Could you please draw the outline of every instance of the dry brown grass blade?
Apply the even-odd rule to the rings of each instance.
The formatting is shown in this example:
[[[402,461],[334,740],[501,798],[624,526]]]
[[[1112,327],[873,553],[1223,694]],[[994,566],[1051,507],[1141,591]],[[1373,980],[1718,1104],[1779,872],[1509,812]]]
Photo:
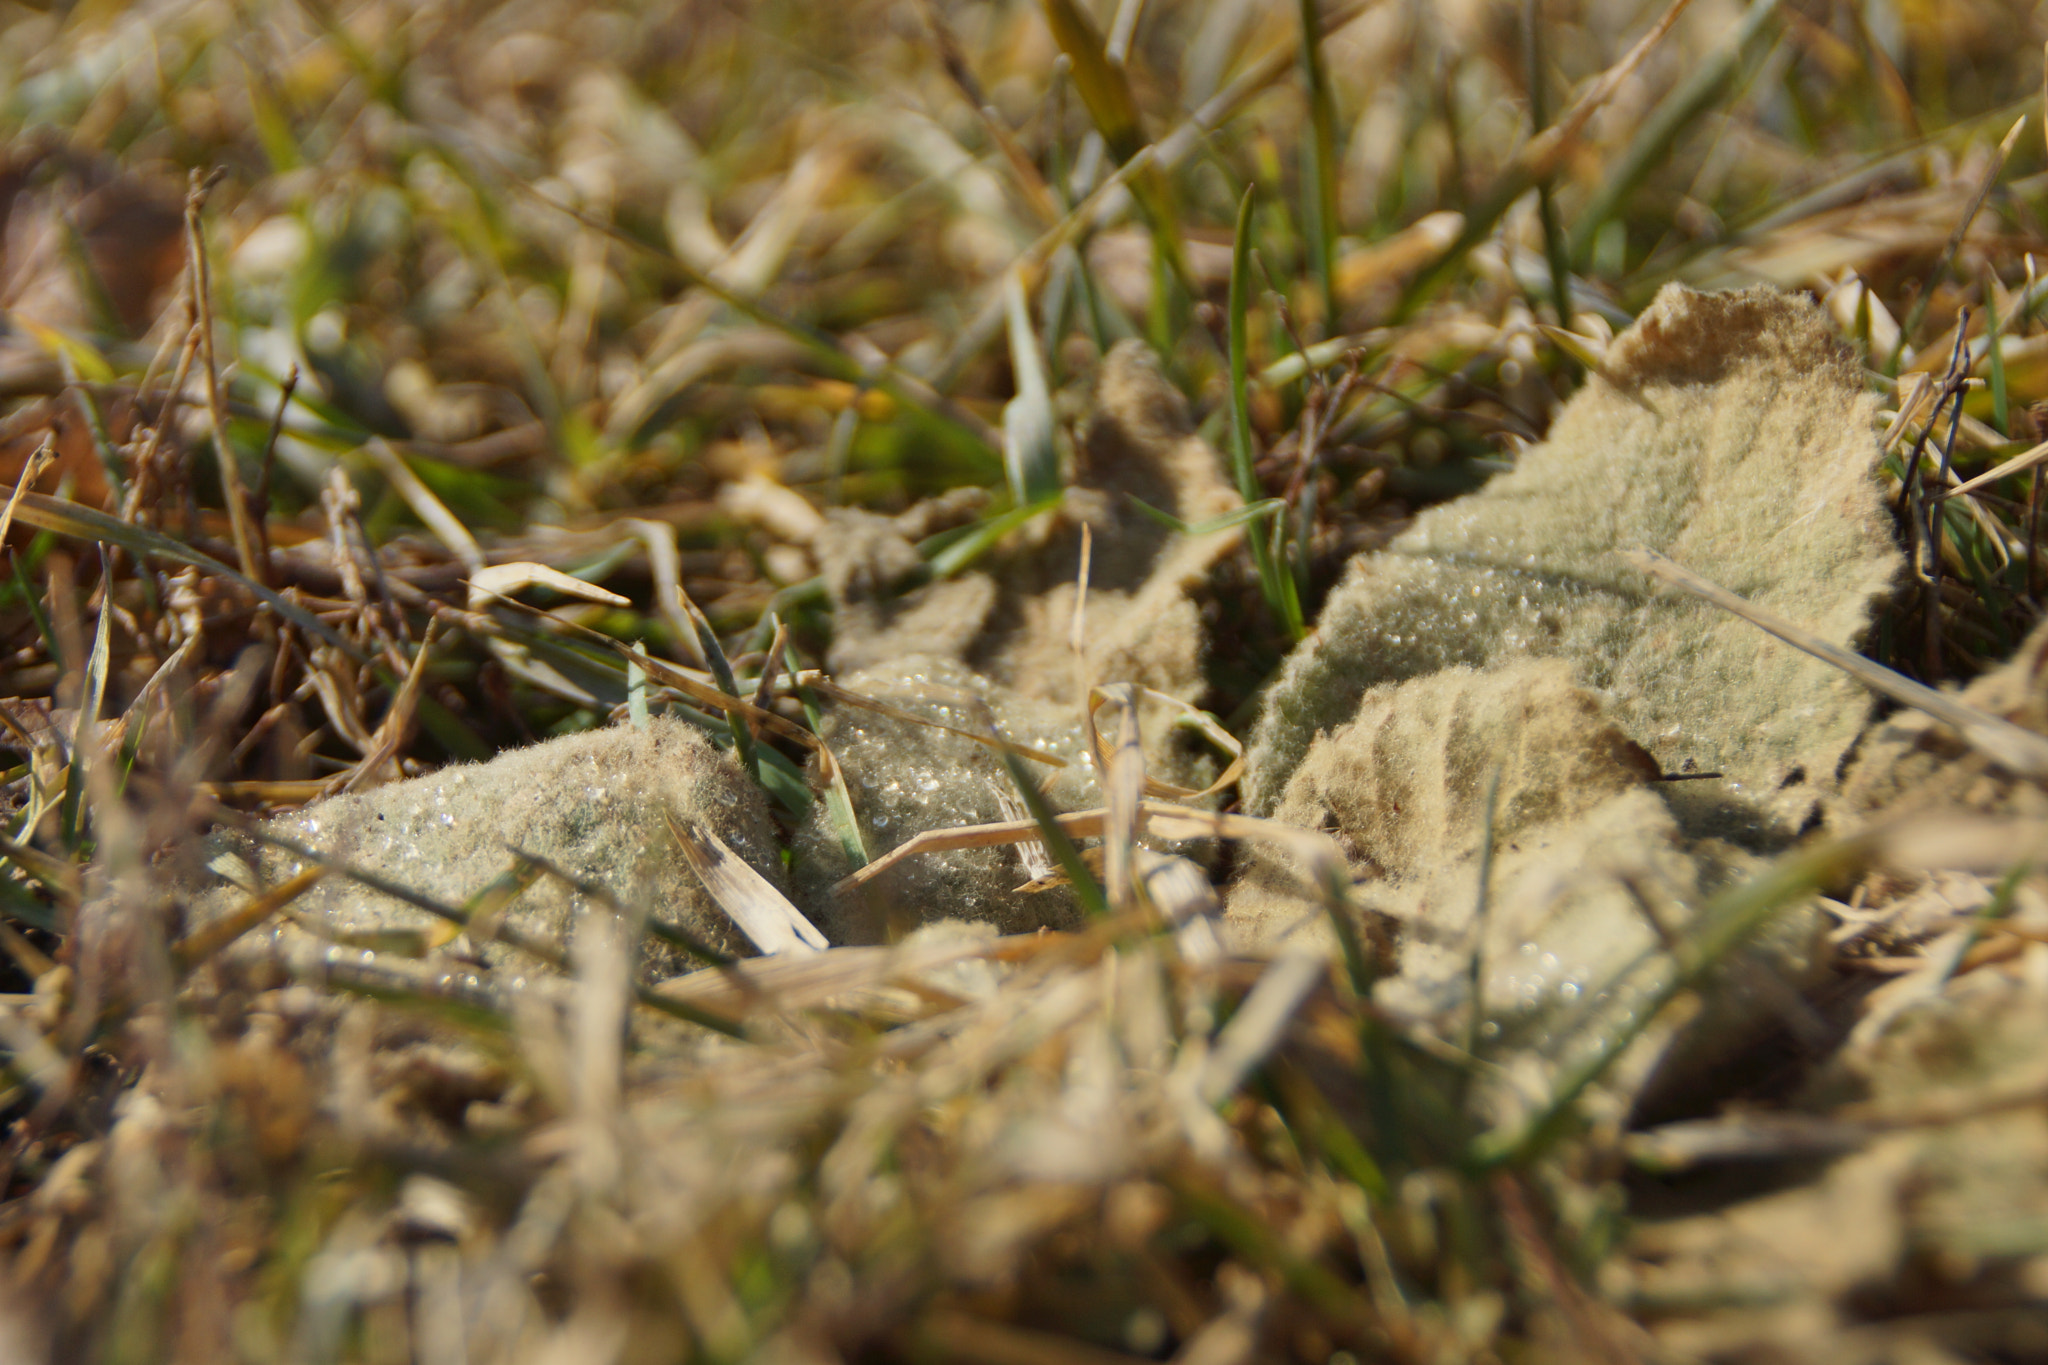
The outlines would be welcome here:
[[[1900,403],[1898,411],[1888,424],[1880,443],[1882,448],[1889,451],[1900,442],[1919,418],[1921,409],[1932,396],[1935,383],[1934,376],[1924,371],[1916,371],[1911,378],[1910,385]],[[1899,383],[1908,383],[1903,376]]]
[[[1003,846],[1041,838],[1041,832],[1035,820],[1019,820],[922,832],[836,883],[834,891],[842,894],[862,886],[905,859],[918,855],[969,848]],[[1108,812],[1099,809],[1057,815],[1055,819],[1060,829],[1071,837],[1098,837],[1103,831]]]
[[[212,433],[233,540],[242,573],[257,584],[269,586],[264,566],[257,558],[246,489],[229,435],[226,397],[222,387],[220,366],[215,350],[215,324],[211,295],[211,275],[203,224],[203,209],[210,190],[226,174],[218,169],[207,175],[192,171],[184,209],[191,290],[197,305],[201,355],[204,363],[207,398]]]
[[[1107,892],[1113,911],[1128,913],[1138,896],[1133,860],[1137,824],[1146,783],[1146,765],[1139,734],[1134,688],[1127,684],[1115,684],[1097,690],[1115,710],[1117,723],[1113,743],[1105,749],[1093,723],[1100,708],[1090,707],[1090,736],[1099,756],[1106,811],[1104,869]]]
[[[713,830],[692,828],[667,815],[667,824],[679,847],[714,901],[764,956],[788,952],[815,952],[831,946],[820,931],[777,889],[731,850]]]
[[[287,906],[328,874],[329,867],[314,864],[284,882],[257,895],[236,910],[204,926],[177,942],[172,949],[173,958],[181,968],[189,969],[204,961]]]
[[[319,646],[311,650],[307,663],[306,680],[321,703],[323,712],[335,734],[360,756],[369,754],[375,745],[365,720],[362,696],[356,685],[356,670],[344,652],[330,646]]]
[[[513,593],[532,586],[542,586],[564,594],[603,605],[631,607],[631,599],[539,563],[522,561],[477,568],[469,578],[469,609],[473,612],[480,611],[493,600],[505,600]]]
[[[1219,793],[1236,783],[1244,771],[1244,754],[1242,742],[1228,732],[1214,716],[1179,698],[1147,688],[1136,688],[1137,692],[1152,700],[1175,708],[1182,713],[1181,723],[1197,728],[1212,744],[1231,756],[1231,761],[1217,778],[1203,789],[1189,789],[1146,776],[1142,787],[1146,795],[1171,801],[1201,800]],[[1090,741],[1099,763],[1105,763],[1107,756],[1094,729],[1094,713],[1114,699],[1106,687],[1095,687],[1089,691],[1088,714]]]
[[[680,563],[675,528],[668,523],[641,518],[630,518],[617,523],[617,528],[636,536],[645,548],[659,608],[683,648],[699,667],[707,665],[694,623],[685,605],[687,599],[682,587]]]
[[[1308,868],[1312,891],[1319,898],[1327,897],[1330,888],[1348,886],[1351,873],[1340,849],[1327,835],[1274,821],[1147,800],[1139,804],[1137,828],[1144,833],[1171,840],[1218,838],[1261,841],[1287,850]],[[834,885],[835,894],[847,894],[909,857],[961,849],[1014,844],[1039,837],[1039,827],[1035,821],[1025,820],[924,831]],[[1101,837],[1108,828],[1109,813],[1104,807],[1054,816],[1056,825],[1071,838]]]
[[[24,492],[33,485],[54,460],[54,434],[46,435],[41,444],[25,463],[4,510],[0,515],[0,545],[4,543],[14,521],[16,510]]]
[[[805,670],[793,679],[792,686],[809,688],[840,703],[863,709],[896,721],[914,724],[956,735],[996,751],[1055,767],[1067,767],[1067,761],[1057,756],[989,734],[955,728],[863,695],[835,684],[817,670]]]
[[[1323,955],[1297,952],[1280,955],[1270,964],[1219,1035],[1203,1066],[1197,1090],[1206,1103],[1214,1104],[1238,1090],[1249,1075],[1277,1047],[1293,1017],[1315,988],[1328,980],[1330,963]]]
[[[431,492],[382,437],[369,442],[363,449],[394,489],[421,520],[464,565],[474,575],[485,572],[485,557],[472,532]]]
[[[1688,6],[1691,0],[1673,0],[1658,20],[1617,63],[1601,74],[1558,119],[1526,145],[1519,157],[1531,179],[1542,179],[1555,171],[1577,142],[1589,121],[1614,95],[1668,33]]]
[[[1968,494],[2008,476],[2019,473],[2048,461],[2048,442],[2044,442],[1985,472],[1936,494],[1937,499],[1946,499]]]
[[[1651,551],[1639,550],[1625,553],[1623,558],[1639,569],[1738,616],[1787,643],[1839,669],[1880,694],[1923,711],[1957,730],[1972,746],[2012,772],[2039,781],[2048,781],[2048,739],[1832,644]]]
[[[851,997],[936,968],[972,958],[994,958],[1018,946],[1019,938],[969,942],[917,943],[889,946],[832,947],[810,954],[743,960],[721,969],[701,971],[667,981],[653,988],[659,996],[738,1016],[759,1004],[774,1009],[804,1009]]]
[[[438,621],[430,620],[402,684],[372,738],[371,747],[333,790],[358,791],[397,775],[396,760],[410,732],[427,669]]]

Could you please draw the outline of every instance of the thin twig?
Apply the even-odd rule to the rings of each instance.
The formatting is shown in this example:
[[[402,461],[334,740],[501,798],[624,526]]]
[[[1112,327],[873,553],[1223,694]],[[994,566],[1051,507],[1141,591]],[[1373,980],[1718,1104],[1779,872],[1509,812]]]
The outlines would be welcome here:
[[[260,585],[269,586],[264,564],[257,557],[249,520],[248,494],[229,438],[226,407],[215,348],[214,323],[210,293],[210,272],[201,215],[208,193],[226,174],[221,168],[204,175],[195,169],[191,174],[185,208],[185,216],[190,272],[197,307],[200,349],[204,359],[209,412],[233,541],[243,575]]]

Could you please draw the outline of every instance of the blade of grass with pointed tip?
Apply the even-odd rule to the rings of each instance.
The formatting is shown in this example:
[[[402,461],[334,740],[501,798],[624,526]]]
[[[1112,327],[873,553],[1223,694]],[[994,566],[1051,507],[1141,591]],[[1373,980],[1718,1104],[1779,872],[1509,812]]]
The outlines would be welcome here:
[[[1101,885],[1087,866],[1076,846],[1061,826],[1039,787],[1020,759],[1005,749],[998,752],[1025,806],[1039,830],[1041,840],[1065,874],[1085,913],[1094,918],[1107,918],[1109,905]]]
[[[1537,186],[1539,217],[1559,327],[1570,329],[1573,319],[1569,285],[1570,275],[1569,246],[1556,211],[1552,177],[1544,177]],[[1548,121],[1548,83],[1543,41],[1543,23],[1538,0],[1526,0],[1524,14],[1529,112],[1532,136],[1542,131]]]
[[[1759,876],[1712,898],[1699,912],[1699,929],[1690,935],[1682,958],[1628,1002],[1625,1016],[1595,1036],[1587,1048],[1561,1068],[1542,1107],[1526,1120],[1482,1135],[1471,1146],[1467,1161],[1480,1170],[1521,1163],[1537,1152],[1563,1126],[1577,1100],[1680,993],[1696,984],[1730,953],[1761,931],[1786,905],[1847,874],[1866,860],[1878,845],[1878,836],[1868,832],[1846,839],[1833,841],[1782,860]]]
[[[1227,330],[1230,372],[1229,395],[1230,451],[1233,470],[1243,502],[1249,506],[1264,500],[1254,464],[1248,402],[1248,319],[1255,188],[1247,187],[1238,210],[1229,289]],[[1306,635],[1299,617],[1298,603],[1291,617],[1286,607],[1293,595],[1283,588],[1281,569],[1266,536],[1250,537],[1263,594],[1270,608],[1297,641]]]
[[[1782,0],[1755,0],[1728,41],[1694,65],[1688,77],[1651,112],[1617,162],[1604,169],[1592,198],[1571,231],[1571,260],[1583,268],[1589,261],[1594,241],[1600,229],[1615,216],[1652,172],[1669,162],[1672,147],[1685,132],[1730,89],[1735,76],[1779,9]]]
[[[93,645],[88,655],[79,701],[66,788],[60,816],[64,847],[76,849],[82,834],[81,815],[90,759],[97,757],[97,728],[110,666],[113,579],[108,556],[103,546],[101,550],[102,598]]]
[[[715,632],[693,601],[685,597],[684,604],[697,635],[701,650],[719,688],[730,697],[738,698],[743,695],[729,661]],[[747,773],[757,783],[762,782],[761,763],[753,734],[744,717],[733,714],[731,718],[731,731],[736,756]]]
[[[1286,508],[1285,500],[1278,498],[1262,499],[1216,517],[1197,523],[1187,523],[1127,492],[1127,499],[1149,518],[1181,534],[1192,536],[1204,536],[1239,527],[1274,516]]]
[[[88,507],[44,495],[24,492],[16,511],[16,519],[58,535],[116,546],[140,558],[155,557],[191,567],[233,582],[300,629],[338,648],[359,662],[364,660],[362,650],[316,616],[218,560],[150,528],[128,523]]]
[[[1042,8],[1056,43],[1071,62],[1072,81],[1094,123],[1119,166],[1126,165],[1148,145],[1124,67],[1111,59],[1103,36],[1075,0],[1042,0]],[[1194,288],[1177,211],[1168,182],[1156,166],[1145,166],[1129,179],[1130,188],[1172,273],[1193,293]]]
[[[1340,329],[1335,274],[1336,241],[1340,231],[1336,113],[1322,53],[1322,30],[1316,0],[1299,0],[1302,63],[1309,108],[1308,139],[1304,147],[1303,220],[1306,230],[1310,267],[1321,294],[1326,334]]]
[[[1985,309],[1989,375],[1993,406],[1993,424],[2001,436],[2010,434],[2006,369],[2003,360],[2000,320],[1997,310],[1995,278],[1985,288]]]
[[[932,578],[937,579],[949,578],[962,571],[991,550],[1006,537],[1035,518],[1058,507],[1061,495],[1057,494],[1011,510],[978,524],[931,555],[929,560]]]
[[[177,942],[172,949],[172,959],[181,970],[191,970],[246,933],[262,924],[329,874],[329,868],[316,865],[307,868],[285,881],[260,893],[235,910],[198,928]]]
[[[712,900],[762,955],[820,951],[830,946],[821,932],[770,882],[731,850],[713,829],[685,824],[669,814],[666,818],[671,835]]]
[[[1020,507],[1059,496],[1061,489],[1055,415],[1037,337],[1033,333],[1022,277],[1013,270],[1003,283],[1010,351],[1016,394],[1004,407],[1003,430],[1005,464],[1013,501]]]
[[[1602,374],[1605,368],[1604,353],[1591,339],[1558,327],[1539,323],[1538,329],[1571,359],[1593,374]]]
[[[824,796],[827,815],[836,838],[851,867],[856,870],[866,866],[870,859],[842,770],[833,757]],[[815,689],[798,682],[793,683],[812,733],[822,735],[822,710]],[[791,679],[799,679],[801,671],[794,647],[788,645],[784,659]]]

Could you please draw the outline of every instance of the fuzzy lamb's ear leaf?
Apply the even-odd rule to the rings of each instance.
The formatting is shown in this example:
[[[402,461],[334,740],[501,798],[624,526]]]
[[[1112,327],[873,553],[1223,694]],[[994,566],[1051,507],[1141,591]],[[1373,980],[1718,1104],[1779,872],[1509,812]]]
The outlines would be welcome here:
[[[1795,830],[1870,712],[1869,695],[1828,665],[1779,647],[1742,622],[1700,602],[1662,593],[1622,555],[1640,547],[1667,554],[1760,606],[1799,619],[1832,644],[1850,645],[1903,567],[1879,496],[1873,405],[1853,356],[1835,340],[1816,305],[1768,290],[1702,295],[1673,285],[1603,354],[1601,368],[1559,416],[1547,440],[1477,494],[1429,510],[1383,552],[1360,558],[1324,610],[1313,644],[1298,651],[1271,692],[1250,754],[1249,806],[1270,813],[1317,733],[1351,720],[1367,690],[1461,665],[1486,669],[1531,656],[1570,660],[1579,685],[1604,693],[1620,730],[1650,750],[1665,769],[1726,772],[1725,797]]]

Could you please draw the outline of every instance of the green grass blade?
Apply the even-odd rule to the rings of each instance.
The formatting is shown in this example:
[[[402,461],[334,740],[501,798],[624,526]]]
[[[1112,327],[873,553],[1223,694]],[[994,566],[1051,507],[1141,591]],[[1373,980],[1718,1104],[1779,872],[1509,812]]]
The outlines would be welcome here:
[[[1034,822],[1039,826],[1040,837],[1068,879],[1083,909],[1090,917],[1100,918],[1109,915],[1109,904],[1103,888],[1089,869],[1071,839],[1060,826],[1049,803],[1021,759],[1006,750],[997,751]]]
[[[1249,186],[1239,204],[1233,249],[1228,308],[1230,454],[1236,482],[1247,508],[1264,500],[1254,465],[1248,401],[1248,318],[1255,190]],[[1262,591],[1269,607],[1297,640],[1304,636],[1298,604],[1268,537],[1255,535],[1251,539]]]
[[[1247,187],[1239,208],[1236,223],[1228,304],[1228,318],[1230,451],[1233,471],[1241,495],[1247,506],[1259,500],[1262,492],[1254,469],[1247,402],[1248,364],[1247,318],[1250,288],[1249,271],[1255,189]]]
[[[1997,307],[1996,292],[1997,286],[1995,277],[1986,283],[1984,308],[1985,307],[1989,378],[1993,409],[1993,424],[2001,436],[2010,436],[2007,376],[2004,362],[2000,323]]]
[[[835,836],[852,869],[864,867],[871,861],[842,771],[834,760],[823,800]],[[822,709],[815,690],[806,685],[798,685],[797,694],[804,710],[807,724],[814,734],[822,735]],[[785,663],[791,678],[800,677],[801,670],[794,646],[785,646]]]
[[[1339,330],[1339,308],[1336,294],[1335,259],[1339,225],[1339,169],[1335,104],[1322,54],[1322,29],[1316,0],[1299,0],[1303,73],[1309,105],[1308,140],[1304,147],[1303,222],[1306,230],[1310,270],[1320,290],[1325,334]]]
[[[1558,326],[1569,330],[1574,316],[1570,296],[1570,244],[1561,227],[1554,200],[1552,179],[1546,176],[1538,185],[1538,209]],[[1548,85],[1543,37],[1543,20],[1537,0],[1526,0],[1524,17],[1527,57],[1527,80],[1532,138],[1549,123]]]
[[[629,721],[635,729],[645,730],[651,721],[647,698],[647,674],[636,662],[628,662],[626,670],[626,680]]]
[[[291,623],[361,662],[364,657],[360,648],[312,614],[219,561],[153,529],[125,522],[102,512],[50,496],[24,492],[16,510],[17,519],[55,534],[116,546],[140,558],[158,558],[185,565],[233,582]]]
[[[105,548],[101,549],[102,599],[92,648],[88,655],[81,686],[65,792],[61,806],[62,839],[66,848],[76,848],[83,833],[81,821],[90,760],[97,756],[97,722],[103,703],[110,665],[111,625],[114,612],[112,570]]]
[[[24,572],[20,555],[10,554],[9,559],[15,587],[36,628],[47,657],[58,666],[61,673],[67,662],[38,594],[34,591]]]
[[[1618,161],[1606,169],[1590,202],[1582,212],[1571,233],[1571,260],[1583,266],[1588,262],[1596,235],[1652,173],[1669,161],[1672,147],[1697,120],[1730,90],[1736,74],[1777,13],[1782,0],[1755,0],[1730,39],[1696,65],[1688,78],[1665,98],[1646,120]]]
[[[1228,513],[1197,523],[1187,523],[1127,492],[1126,497],[1145,516],[1181,534],[1195,536],[1208,535],[1272,517],[1282,511],[1286,505],[1284,499],[1268,498],[1243,506]]]
[[[1129,163],[1148,143],[1125,70],[1109,56],[1103,36],[1076,0],[1043,0],[1042,7],[1055,41],[1071,62],[1074,86],[1118,165]],[[1178,211],[1167,181],[1155,166],[1147,166],[1130,180],[1131,189],[1173,274],[1193,291]]]
[[[1601,1030],[1561,1066],[1545,1104],[1522,1123],[1485,1134],[1471,1145],[1470,1163],[1481,1169],[1520,1163],[1540,1149],[1563,1125],[1575,1103],[1674,998],[1695,984],[1729,954],[1763,929],[1786,905],[1849,872],[1868,856],[1875,843],[1869,834],[1832,841],[1783,860],[1759,876],[1714,897],[1699,912],[1698,924],[1679,959],[1630,1004],[1626,1017]]]
[[[93,451],[111,491],[114,503],[118,506],[125,498],[127,485],[121,457],[112,440],[98,400],[90,387],[80,384],[72,387],[70,391],[87,426]]]
[[[1004,407],[1003,431],[1005,464],[1013,501],[1020,506],[1059,496],[1061,488],[1056,432],[1056,419],[1038,341],[1034,334],[1022,278],[1012,271],[1003,283],[1010,353],[1017,394]]]
[[[966,533],[946,543],[929,557],[931,577],[944,580],[962,571],[991,550],[1006,537],[1033,519],[1059,506],[1060,496],[1056,493],[1051,497],[1018,507],[976,525]]]
[[[686,596],[684,602],[709,669],[719,689],[731,697],[743,697],[749,694],[741,690],[731,665],[716,634],[700,610]],[[761,762],[751,730],[744,720],[736,716],[731,718],[730,727],[736,756],[747,773],[757,784],[762,781]]]

